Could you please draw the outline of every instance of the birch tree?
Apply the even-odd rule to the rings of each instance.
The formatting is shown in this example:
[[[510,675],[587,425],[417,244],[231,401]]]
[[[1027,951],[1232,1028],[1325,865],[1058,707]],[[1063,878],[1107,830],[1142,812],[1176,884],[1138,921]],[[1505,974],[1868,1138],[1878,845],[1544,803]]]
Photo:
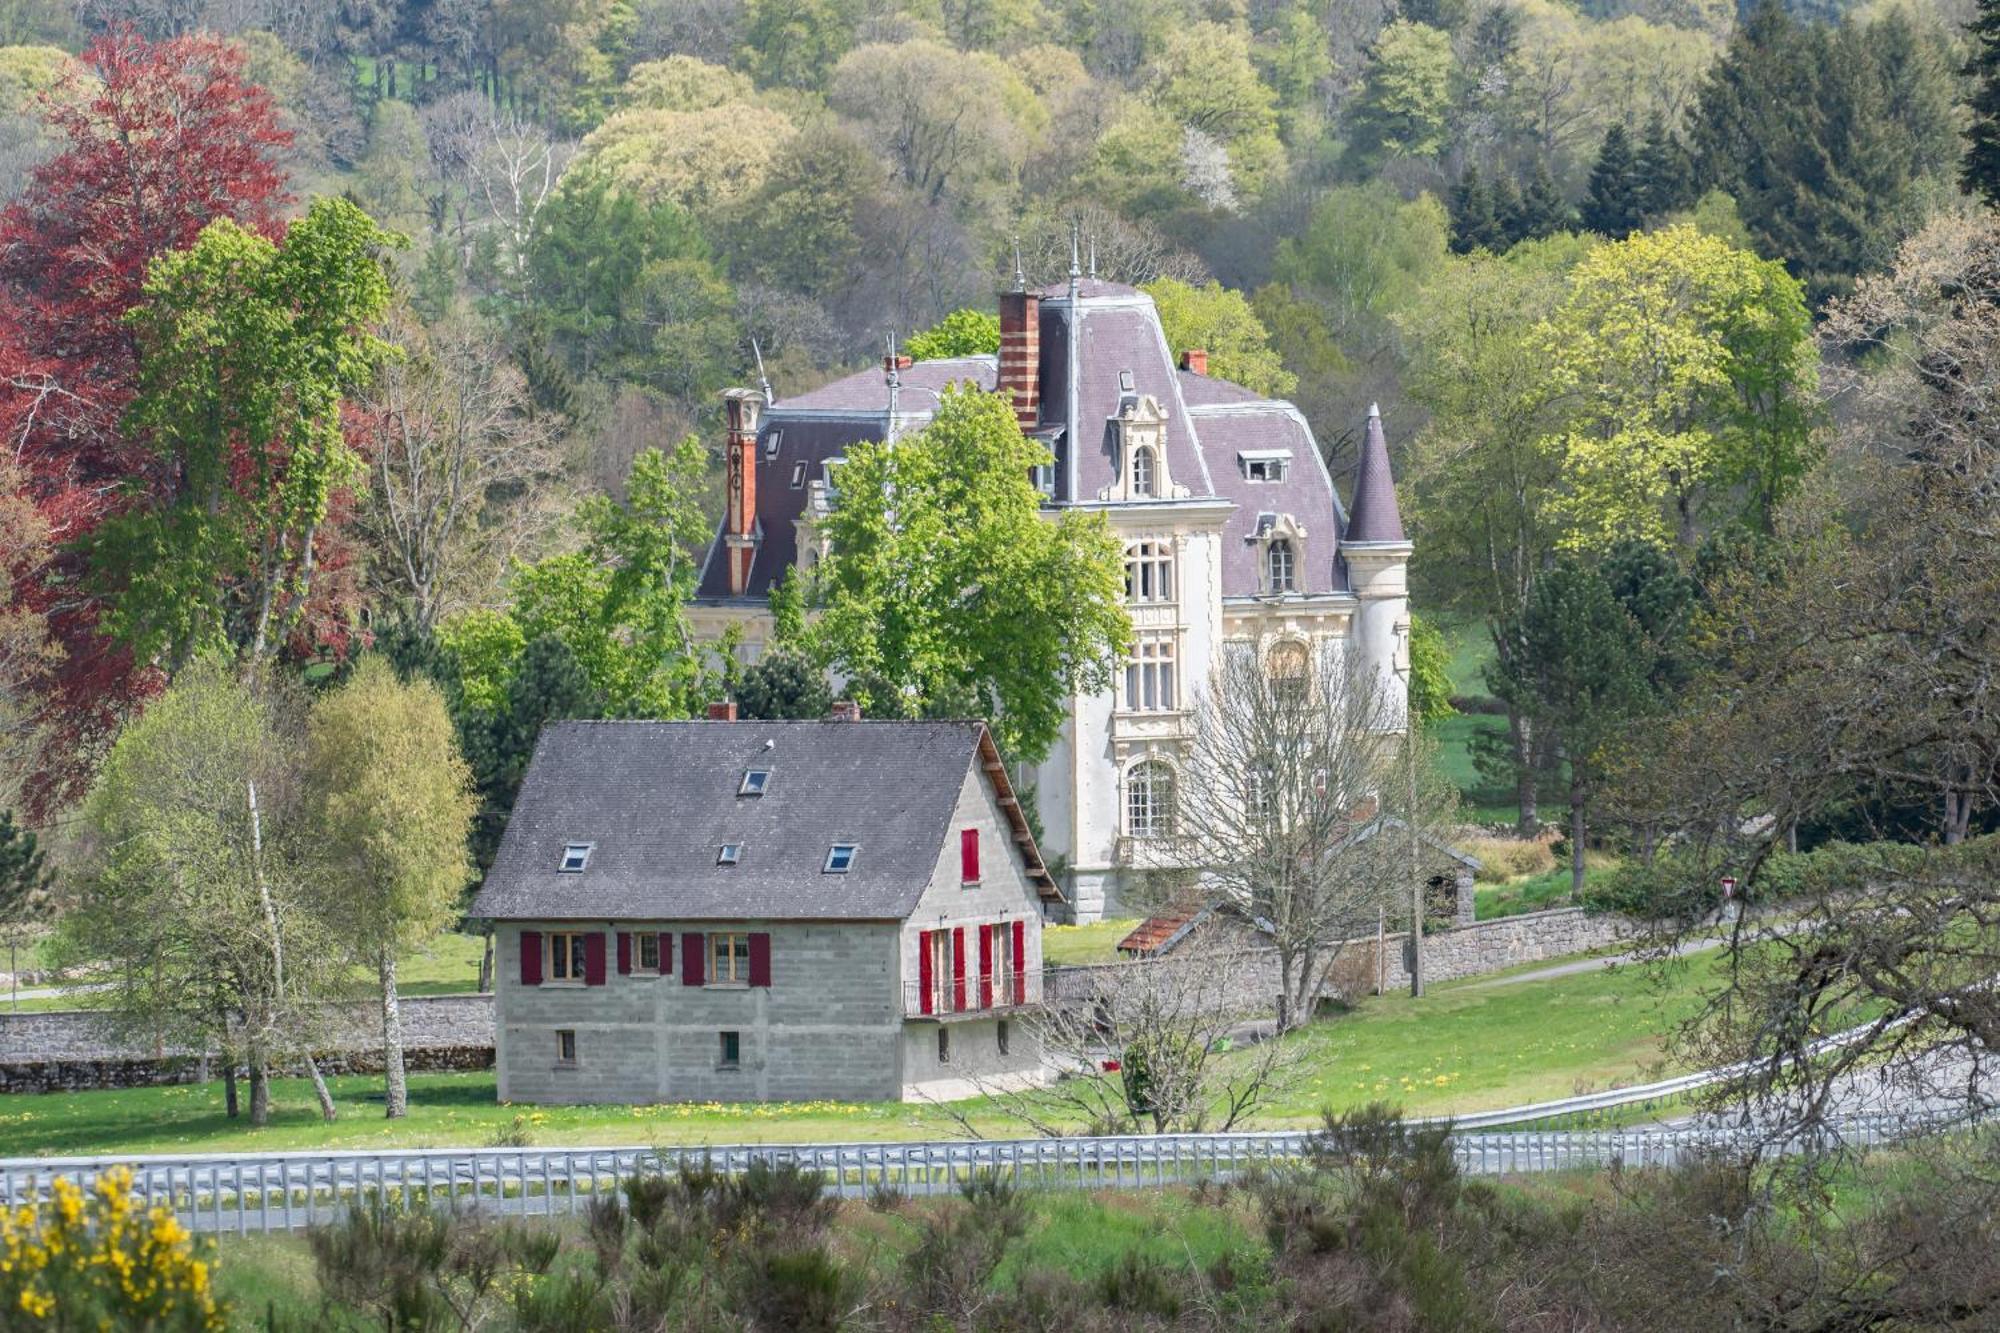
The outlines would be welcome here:
[[[309,801],[330,915],[340,923],[344,939],[377,971],[380,987],[387,1117],[399,1118],[406,1113],[407,1097],[397,985],[397,952],[424,944],[452,921],[471,870],[466,847],[476,803],[444,699],[429,682],[402,683],[384,660],[370,656],[347,684],[319,701],[311,712],[307,750]]]
[[[122,1026],[167,1048],[221,1049],[233,1115],[236,1064],[249,1067],[251,1124],[262,1126],[270,1115],[269,1079],[274,1062],[307,1052],[312,1003],[336,981],[337,962],[312,879],[296,767],[301,711],[288,691],[237,679],[222,664],[205,659],[190,666],[113,747],[83,812],[84,846],[78,909],[64,922],[65,950],[111,964],[110,1009]]]

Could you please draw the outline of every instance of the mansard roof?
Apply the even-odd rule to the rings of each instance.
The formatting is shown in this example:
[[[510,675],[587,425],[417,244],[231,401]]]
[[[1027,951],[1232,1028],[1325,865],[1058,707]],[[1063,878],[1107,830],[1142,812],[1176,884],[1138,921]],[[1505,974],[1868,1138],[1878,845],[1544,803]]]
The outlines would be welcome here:
[[[1305,534],[1296,564],[1298,593],[1317,594],[1347,590],[1339,548],[1344,541],[1403,541],[1379,418],[1372,419],[1357,485],[1358,498],[1351,525],[1306,420],[1292,404],[1175,364],[1152,298],[1138,288],[1090,277],[1043,287],[1039,293],[1040,407],[1034,435],[1049,442],[1057,460],[1053,500],[1058,504],[1095,504],[1116,482],[1116,417],[1126,401],[1149,396],[1164,410],[1166,465],[1173,482],[1193,500],[1230,502],[1235,508],[1225,526],[1222,591],[1229,598],[1262,595],[1260,515],[1287,513]],[[811,484],[849,445],[888,434],[891,389],[881,368],[871,368],[793,398],[779,397],[761,416],[756,480],[759,544],[744,602],[763,603],[770,588],[797,559],[795,523],[805,512]],[[946,385],[968,381],[990,391],[997,382],[997,357],[973,356],[916,363],[900,371],[895,392],[896,434],[922,429]],[[731,600],[719,532],[700,579],[699,596],[710,601]],[[1282,481],[1249,481],[1239,458],[1245,452],[1288,452],[1289,462]],[[1177,501],[1120,501],[1122,510]]]
[[[975,721],[615,721],[555,723],[542,731],[494,862],[473,904],[472,915],[490,919],[575,920],[907,919],[947,850],[960,790],[974,766],[1007,799],[1012,793],[985,725]],[[1032,880],[1044,897],[1059,897],[1022,822],[1015,829]],[[829,849],[838,842],[859,848],[846,873],[826,873]],[[581,872],[560,870],[566,846],[590,847]],[[745,772],[769,773],[761,795],[743,795]],[[740,844],[737,864],[717,864],[721,845]]]

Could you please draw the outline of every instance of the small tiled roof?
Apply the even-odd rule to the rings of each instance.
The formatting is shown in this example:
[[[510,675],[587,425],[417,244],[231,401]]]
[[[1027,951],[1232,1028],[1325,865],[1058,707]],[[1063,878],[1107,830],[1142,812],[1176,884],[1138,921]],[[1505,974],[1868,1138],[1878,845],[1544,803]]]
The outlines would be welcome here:
[[[1351,518],[1345,538],[1350,543],[1400,543],[1407,540],[1399,512],[1385,436],[1378,406],[1371,406],[1357,473]]]
[[[912,912],[940,861],[965,777],[977,764],[1007,796],[1006,778],[983,724],[977,722],[721,721],[671,722],[622,721],[554,723],[542,732],[494,862],[473,904],[472,915],[492,919],[607,920],[904,919]],[[1055,892],[1022,823],[1015,836],[1045,897]],[[845,874],[824,873],[828,852],[835,842],[859,845],[852,868]],[[580,874],[559,871],[565,845],[590,843],[588,863]],[[754,768],[771,773],[763,795],[740,796],[743,774]],[[742,846],[737,865],[717,865],[718,848],[731,842]]]
[[[1149,917],[1120,940],[1115,947],[1118,952],[1144,957],[1168,950],[1184,936],[1187,931],[1209,912],[1209,906],[1197,901]]]

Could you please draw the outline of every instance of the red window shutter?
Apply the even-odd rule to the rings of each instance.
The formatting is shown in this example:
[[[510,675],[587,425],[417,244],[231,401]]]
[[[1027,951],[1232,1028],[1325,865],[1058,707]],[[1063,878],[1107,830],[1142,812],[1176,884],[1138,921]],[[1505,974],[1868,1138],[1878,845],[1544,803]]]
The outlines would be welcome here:
[[[539,986],[542,982],[542,934],[536,931],[522,931],[519,936],[521,984],[525,986]]]
[[[979,832],[977,828],[966,828],[961,831],[961,880],[968,883],[980,880],[980,857]]]
[[[704,937],[702,933],[688,932],[682,935],[682,967],[683,985],[693,987],[703,986],[705,978]]]
[[[749,984],[753,987],[771,987],[771,936],[765,932],[752,932],[749,937]]]
[[[671,933],[661,932],[658,936],[659,975],[671,975],[673,970],[672,960],[673,956],[673,937]]]
[[[1026,952],[1025,947],[1025,920],[1017,920],[1012,923],[1012,955],[1014,994],[1014,1003],[1018,1005],[1026,1003],[1025,986]]]
[[[928,1015],[934,1011],[934,982],[932,944],[933,932],[920,930],[918,967],[919,981],[919,1001],[920,1013]]]
[[[979,928],[979,1006],[983,1009],[992,1008],[994,997],[993,974],[993,925],[983,923]]]
[[[963,927],[957,927],[952,930],[953,950],[953,1010],[963,1012],[966,1008],[966,955],[965,932]]]
[[[629,975],[632,970],[632,937],[630,932],[617,932],[617,941],[616,954],[617,970],[620,975]]]
[[[604,932],[594,931],[585,935],[585,985],[590,986],[603,986],[606,981],[606,956]]]

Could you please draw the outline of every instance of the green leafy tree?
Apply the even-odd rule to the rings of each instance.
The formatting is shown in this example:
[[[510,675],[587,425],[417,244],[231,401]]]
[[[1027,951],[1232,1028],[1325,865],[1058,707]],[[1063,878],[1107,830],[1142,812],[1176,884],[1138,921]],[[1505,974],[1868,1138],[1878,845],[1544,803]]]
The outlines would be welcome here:
[[[379,253],[392,239],[351,203],[322,198],[288,229],[282,246],[225,218],[208,225],[192,248],[159,256],[149,267],[144,302],[129,318],[140,353],[138,391],[126,416],[127,426],[181,482],[169,499],[142,505],[103,525],[94,539],[92,566],[110,604],[102,626],[143,659],[157,659],[176,669],[201,650],[228,647],[257,659],[277,651],[312,596],[317,537],[336,492],[357,480],[361,462],[342,431],[341,404],[367,384],[375,364],[392,349],[364,331],[386,310],[391,292]]]
[[[1564,528],[1563,544],[1574,549],[1604,549],[1623,536],[1674,542],[1690,553],[1698,543],[1703,518],[1763,525],[1817,457],[1816,411],[1817,361],[1802,286],[1778,265],[1682,225],[1596,248],[1577,265],[1564,301],[1539,334],[1551,390],[1565,400],[1565,420],[1546,442],[1561,460],[1562,487],[1551,503]]]
[[[235,1069],[245,1063],[250,1073],[250,1121],[258,1127],[269,1121],[269,1075],[274,1061],[309,1047],[310,1006],[328,994],[346,960],[325,917],[298,773],[303,711],[289,691],[246,683],[224,662],[205,657],[183,669],[171,688],[121,733],[81,814],[91,848],[78,872],[79,904],[61,924],[66,955],[109,963],[108,1009],[125,1029],[164,1044],[222,1051],[230,1114],[236,1114]]]
[[[781,650],[768,653],[742,670],[733,691],[743,717],[755,719],[809,719],[826,717],[833,699],[824,670],[800,653]]]
[[[1181,131],[1194,130],[1222,145],[1227,153],[1232,184],[1239,195],[1253,198],[1282,173],[1285,152],[1278,138],[1274,93],[1253,67],[1248,39],[1241,30],[1211,21],[1177,26],[1169,32],[1151,71],[1151,98]]]
[[[1022,435],[1008,406],[992,395],[960,387],[946,391],[929,426],[890,445],[866,443],[850,447],[834,478],[839,498],[821,527],[831,552],[815,573],[821,616],[812,630],[819,660],[844,671],[871,712],[952,712],[969,706],[988,718],[1009,759],[1036,762],[1060,731],[1070,694],[1107,688],[1115,662],[1127,651],[1131,629],[1123,605],[1122,549],[1100,515],[1069,513],[1045,519],[1028,471],[1049,462],[1047,451]]]
[[[961,309],[951,313],[935,326],[912,335],[903,348],[916,361],[998,353],[1000,334],[998,315],[983,310]]]
[[[567,644],[555,636],[544,636],[520,646],[508,634],[508,657],[498,671],[502,679],[490,687],[490,704],[475,704],[460,685],[451,699],[461,747],[471,769],[478,803],[470,840],[472,858],[480,871],[490,866],[541,730],[550,722],[603,716],[603,702]],[[461,659],[447,651],[450,666],[456,667]]]
[[[1454,63],[1449,35],[1434,27],[1400,18],[1383,29],[1372,50],[1362,86],[1350,110],[1351,139],[1349,149],[1364,169],[1390,156],[1433,158],[1446,146]]]
[[[1415,711],[1422,725],[1427,726],[1457,714],[1452,701],[1454,691],[1449,672],[1450,653],[1442,632],[1429,618],[1412,615],[1410,625],[1410,667],[1408,689],[1409,706]]]
[[[1204,348],[1209,352],[1208,368],[1211,375],[1235,382],[1270,397],[1285,397],[1297,387],[1297,377],[1286,370],[1262,322],[1244,294],[1212,281],[1200,287],[1165,276],[1141,288],[1154,299],[1171,353],[1177,358],[1189,348]]]
[[[429,681],[402,682],[383,658],[366,657],[349,681],[316,702],[310,714],[306,755],[310,827],[325,870],[326,912],[339,922],[341,936],[357,956],[374,967],[379,977],[387,1118],[402,1118],[408,1109],[397,978],[398,951],[424,945],[452,921],[472,869],[466,853],[476,802],[443,698]]]
[[[760,84],[807,89],[818,89],[840,59],[854,43],[860,7],[852,0],[751,0],[746,7],[745,61]]]
[[[13,810],[0,811],[0,926],[8,931],[10,954],[9,970],[18,978],[19,968],[15,956],[23,926],[47,912],[53,876],[35,832],[17,824]]]
[[[1597,570],[1569,560],[1544,573],[1502,632],[1512,646],[1489,671],[1488,684],[1499,697],[1539,722],[1546,736],[1555,741],[1568,768],[1569,840],[1573,893],[1583,888],[1589,810],[1616,758],[1616,747],[1654,697],[1648,681],[1652,655],[1644,633]]]
[[[1649,192],[1638,171],[1638,161],[1623,123],[1613,123],[1606,132],[1591,170],[1581,210],[1581,219],[1585,228],[1614,240],[1622,239],[1642,226]]]

